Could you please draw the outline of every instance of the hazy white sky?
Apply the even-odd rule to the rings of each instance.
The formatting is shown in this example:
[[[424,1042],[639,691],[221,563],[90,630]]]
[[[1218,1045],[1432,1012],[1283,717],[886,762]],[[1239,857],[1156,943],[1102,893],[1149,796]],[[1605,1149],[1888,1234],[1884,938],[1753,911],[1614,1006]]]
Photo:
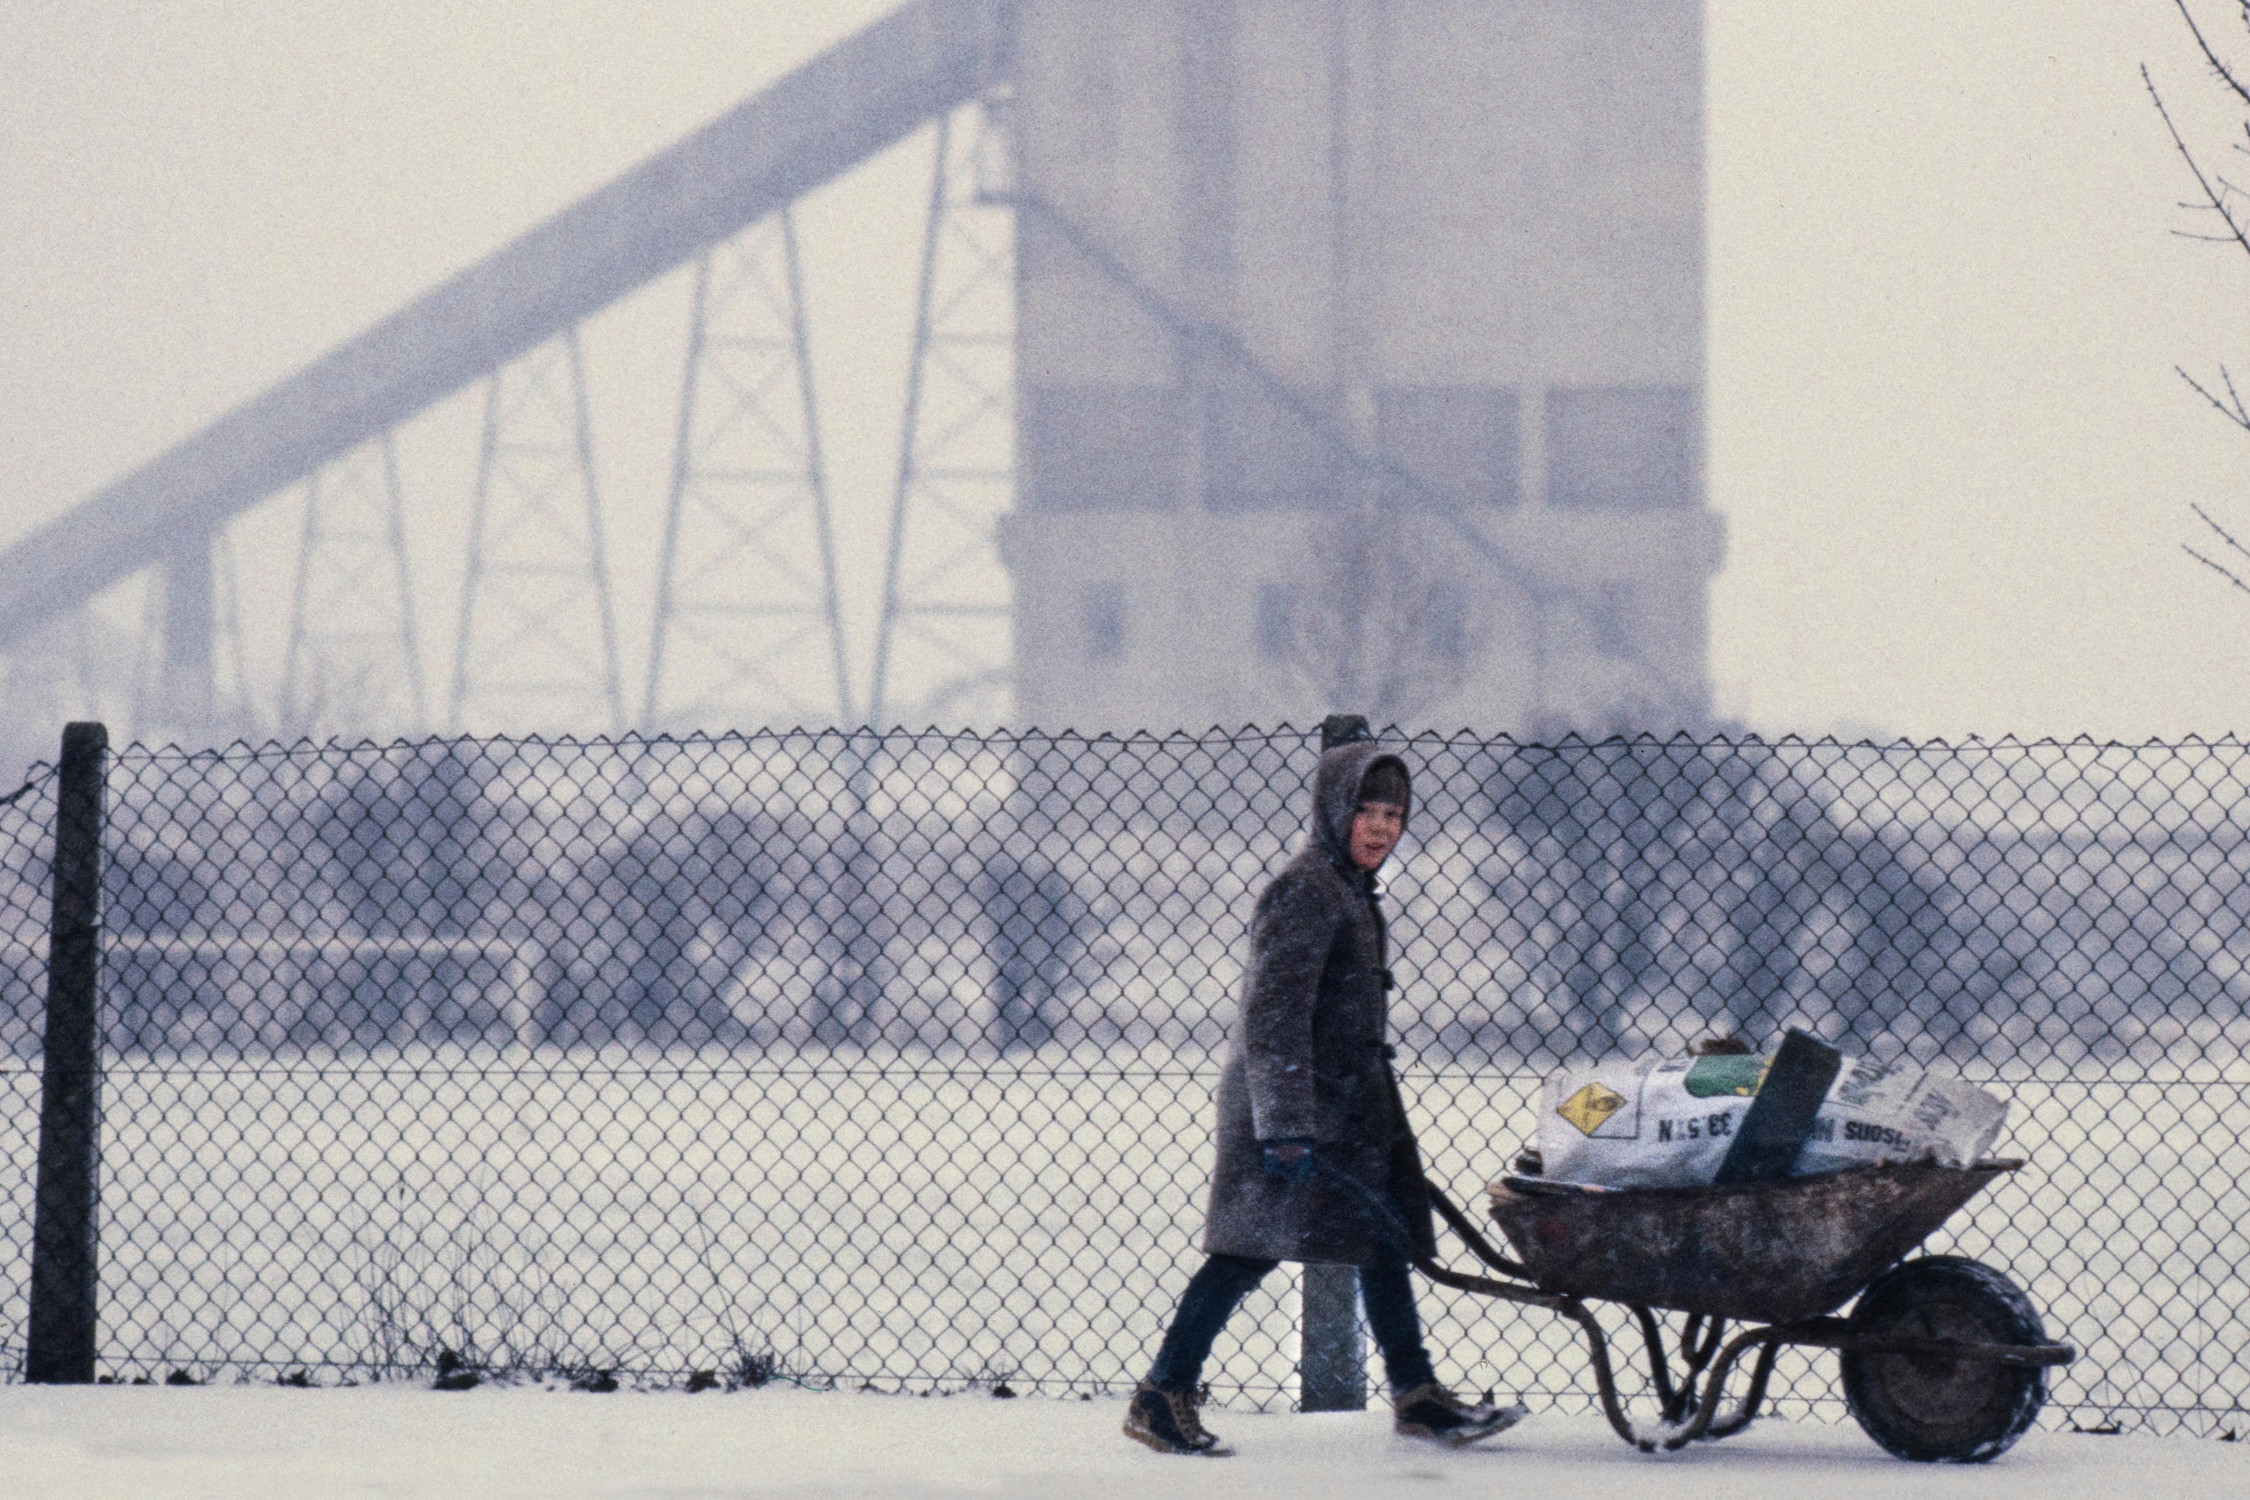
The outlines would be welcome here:
[[[2198,500],[2250,533],[2250,442],[2200,405],[2171,369],[2250,360],[2250,258],[2175,238],[2187,184],[2139,80],[2141,63],[2217,148],[2228,123],[2168,0],[1709,0],[1711,498],[1730,528],[1711,618],[1719,707],[1765,730],[2141,735],[2250,729],[2250,602],[2180,553]],[[385,4],[6,0],[0,68],[0,540],[60,511],[890,7],[887,0],[661,0],[391,0]],[[925,143],[916,141],[816,195],[802,214],[832,475],[863,634],[892,464]],[[600,434],[631,668],[645,603],[668,422],[611,419]],[[442,413],[408,441],[409,503],[430,496],[416,527],[418,586],[436,631],[455,606],[468,456]],[[684,310],[676,285],[659,285],[588,330],[599,423],[605,387],[659,389],[677,381]],[[292,544],[282,506],[242,527],[246,625],[278,651],[277,609]]]

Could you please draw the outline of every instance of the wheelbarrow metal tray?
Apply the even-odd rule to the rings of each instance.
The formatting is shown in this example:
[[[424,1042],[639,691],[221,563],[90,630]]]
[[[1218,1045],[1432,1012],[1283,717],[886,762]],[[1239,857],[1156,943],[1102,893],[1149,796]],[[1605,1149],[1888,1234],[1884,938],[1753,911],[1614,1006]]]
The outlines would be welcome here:
[[[1489,1187],[1493,1215],[1541,1291],[1754,1322],[1785,1323],[1819,1316],[1838,1308],[1923,1240],[1995,1177],[2016,1167],[2016,1162],[1990,1162],[1963,1169],[1921,1164],[1870,1167],[1779,1180],[1704,1187],[1604,1190],[1526,1178],[1505,1178]]]

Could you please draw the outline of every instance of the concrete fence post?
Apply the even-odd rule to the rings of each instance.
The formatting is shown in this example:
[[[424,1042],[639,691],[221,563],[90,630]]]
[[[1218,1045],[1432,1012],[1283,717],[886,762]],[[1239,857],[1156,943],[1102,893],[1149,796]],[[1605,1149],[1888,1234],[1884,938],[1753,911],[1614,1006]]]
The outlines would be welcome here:
[[[1363,1410],[1367,1404],[1366,1361],[1357,1310],[1357,1268],[1346,1265],[1308,1264],[1303,1267],[1301,1292],[1300,1409],[1306,1412]]]
[[[1300,1409],[1308,1412],[1362,1410],[1367,1402],[1365,1352],[1358,1319],[1356,1267],[1307,1264],[1303,1269],[1301,1288]],[[1321,725],[1321,747],[1324,752],[1334,746],[1373,737],[1363,715],[1331,715]]]
[[[99,1003],[101,855],[105,810],[106,727],[98,722],[67,724],[62,738],[58,784],[48,988],[24,1379],[37,1383],[90,1383],[95,1379],[100,1048]]]

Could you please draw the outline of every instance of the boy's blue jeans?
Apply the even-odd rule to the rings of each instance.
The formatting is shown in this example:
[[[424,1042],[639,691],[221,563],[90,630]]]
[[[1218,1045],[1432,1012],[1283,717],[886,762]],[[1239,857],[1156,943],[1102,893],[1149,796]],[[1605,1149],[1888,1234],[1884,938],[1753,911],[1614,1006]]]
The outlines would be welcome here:
[[[1211,1255],[1191,1280],[1147,1378],[1149,1383],[1165,1390],[1190,1392],[1199,1386],[1202,1368],[1216,1337],[1242,1300],[1279,1262],[1228,1255]],[[1358,1268],[1362,1300],[1369,1326],[1382,1353],[1389,1385],[1396,1394],[1434,1381],[1434,1370],[1422,1341],[1407,1263],[1392,1253],[1376,1264]]]

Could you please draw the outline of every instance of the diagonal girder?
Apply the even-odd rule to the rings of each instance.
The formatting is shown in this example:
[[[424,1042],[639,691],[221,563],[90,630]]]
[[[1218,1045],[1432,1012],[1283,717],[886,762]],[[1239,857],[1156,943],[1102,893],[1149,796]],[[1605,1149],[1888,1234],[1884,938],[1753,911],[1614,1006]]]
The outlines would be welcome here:
[[[1005,0],[913,0],[550,219],[0,552],[0,649],[166,555],[182,534],[205,531],[550,339],[635,289],[856,165],[986,88],[1005,69]]]

